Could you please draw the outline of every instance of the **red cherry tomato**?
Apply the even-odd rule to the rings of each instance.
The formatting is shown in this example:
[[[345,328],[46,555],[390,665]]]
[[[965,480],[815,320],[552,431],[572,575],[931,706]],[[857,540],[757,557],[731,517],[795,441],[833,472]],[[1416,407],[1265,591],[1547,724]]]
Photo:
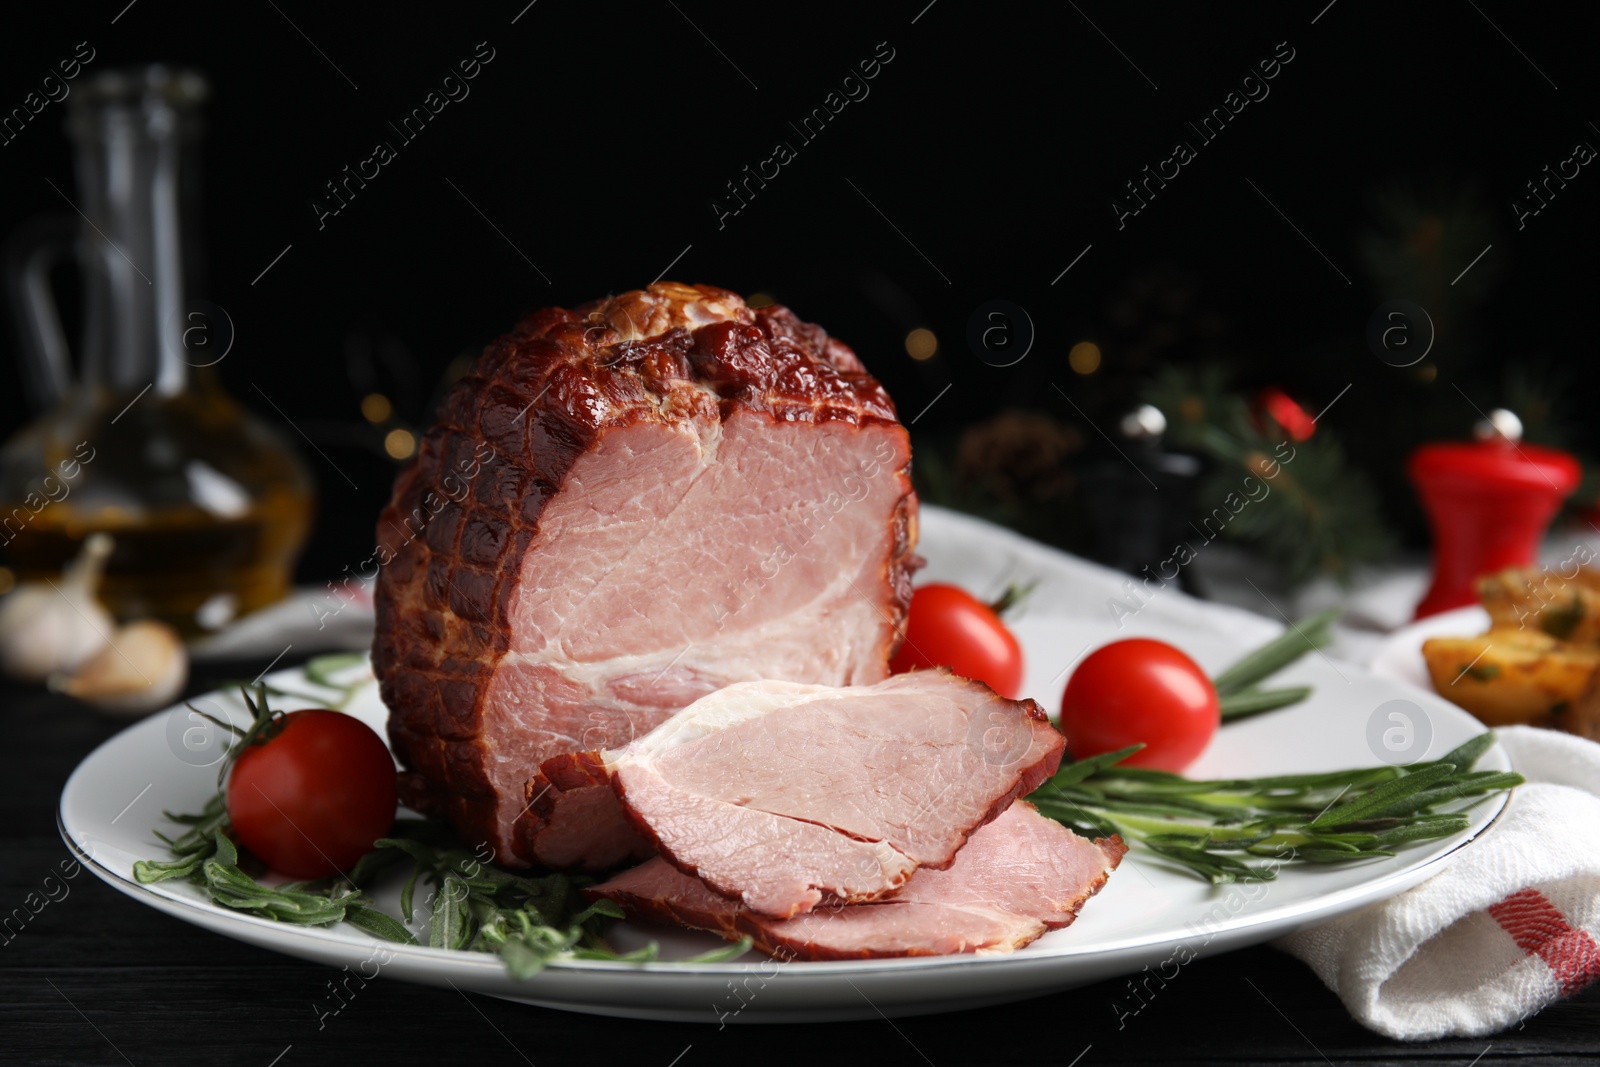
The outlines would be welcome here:
[[[1115,641],[1093,652],[1076,668],[1065,686],[1060,721],[1073,757],[1082,759],[1142,742],[1147,746],[1126,760],[1125,764],[1178,772],[1194,760],[1207,746],[1220,724],[1219,698],[1209,678],[1193,660],[1177,648],[1158,640],[1137,638]]]
[[[376,733],[358,719],[332,710],[313,709],[286,714],[281,730],[264,743],[252,745],[239,755],[232,768],[226,795],[228,813],[238,841],[275,871],[296,879],[317,879],[348,871],[392,826],[396,810],[396,771],[390,752]]]
[[[934,583],[919,587],[913,593],[904,641],[889,666],[892,674],[944,665],[961,676],[984,682],[1002,696],[1014,700],[1022,686],[1023,662],[1021,647],[999,616],[986,604],[957,586]]]

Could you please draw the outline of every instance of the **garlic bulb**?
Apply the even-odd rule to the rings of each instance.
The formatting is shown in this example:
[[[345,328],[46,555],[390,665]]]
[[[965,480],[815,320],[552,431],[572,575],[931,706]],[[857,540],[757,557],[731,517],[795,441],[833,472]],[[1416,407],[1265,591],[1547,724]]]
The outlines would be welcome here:
[[[25,582],[0,602],[0,670],[21,681],[39,682],[58,672],[73,670],[107,644],[116,622],[95,597],[101,576],[112,547],[111,537],[101,532],[89,536],[78,556],[56,582]]]
[[[132,716],[145,714],[171,704],[181,693],[188,679],[188,657],[180,635],[168,624],[153,620],[141,620],[115,630],[109,643],[88,659],[75,674],[52,677],[51,688],[68,694],[110,714]]]

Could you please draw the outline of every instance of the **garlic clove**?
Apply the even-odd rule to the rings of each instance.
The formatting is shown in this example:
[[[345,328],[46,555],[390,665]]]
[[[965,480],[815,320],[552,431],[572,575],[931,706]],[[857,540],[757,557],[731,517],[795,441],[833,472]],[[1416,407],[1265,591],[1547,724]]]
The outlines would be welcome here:
[[[100,578],[113,546],[110,536],[98,532],[87,539],[82,549],[57,582],[25,582],[0,602],[0,670],[23,682],[41,682],[57,672],[71,672],[106,645],[117,624],[96,598]]]
[[[141,620],[115,630],[109,643],[87,660],[75,674],[53,676],[50,688],[72,696],[104,712],[121,716],[143,715],[174,703],[188,681],[188,656],[179,633],[168,624],[153,620]]]

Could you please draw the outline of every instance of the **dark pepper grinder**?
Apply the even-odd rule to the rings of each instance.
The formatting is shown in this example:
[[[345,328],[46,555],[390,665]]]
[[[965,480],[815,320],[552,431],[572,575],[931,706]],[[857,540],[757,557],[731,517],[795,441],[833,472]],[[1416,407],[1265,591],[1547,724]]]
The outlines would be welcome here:
[[[1184,540],[1193,492],[1202,468],[1197,457],[1163,450],[1161,440],[1166,428],[1166,419],[1157,407],[1145,404],[1126,414],[1117,425],[1119,454],[1109,454],[1088,464],[1080,476],[1080,493],[1087,509],[1091,539],[1090,558],[1140,578],[1155,575],[1159,564],[1173,556],[1174,547]],[[1181,588],[1193,592],[1192,580],[1186,567],[1177,575]],[[1158,582],[1172,577],[1157,576]]]
[[[1580,479],[1580,465],[1570,454],[1521,442],[1522,423],[1513,413],[1499,408],[1476,426],[1474,442],[1441,442],[1422,445],[1409,457],[1408,472],[1430,521],[1434,543],[1434,572],[1431,587],[1416,608],[1416,619],[1477,602],[1474,583],[1479,576],[1508,568],[1535,564],[1540,542],[1563,501],[1576,489]]]

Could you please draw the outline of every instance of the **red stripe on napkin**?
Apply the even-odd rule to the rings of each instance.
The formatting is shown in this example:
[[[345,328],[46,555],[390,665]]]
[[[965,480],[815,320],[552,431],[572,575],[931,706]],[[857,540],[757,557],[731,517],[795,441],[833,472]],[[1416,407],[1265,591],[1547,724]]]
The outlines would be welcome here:
[[[1587,931],[1571,926],[1559,910],[1538,889],[1528,888],[1512,894],[1487,910],[1524,952],[1542,958],[1560,984],[1563,996],[1570,995],[1600,976],[1600,947]]]

